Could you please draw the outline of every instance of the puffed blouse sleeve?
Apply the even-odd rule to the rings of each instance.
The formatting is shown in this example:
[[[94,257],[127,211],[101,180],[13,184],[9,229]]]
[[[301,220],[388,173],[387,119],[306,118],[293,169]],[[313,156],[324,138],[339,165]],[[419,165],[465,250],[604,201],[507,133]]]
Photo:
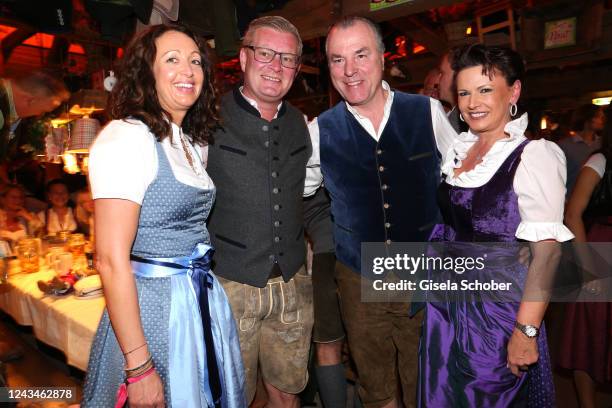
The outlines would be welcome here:
[[[532,242],[536,242],[544,240],[555,240],[561,242],[571,240],[574,236],[571,232],[563,223],[565,198],[566,168],[566,159],[561,149],[554,143],[542,139],[528,143],[525,147],[521,156],[521,162],[517,168],[514,180],[514,189],[518,197],[518,204],[521,221],[515,234],[517,238]]]
[[[592,169],[597,173],[600,178],[603,178],[605,172],[606,166],[606,159],[603,153],[596,153],[591,155],[584,165],[583,167],[588,167]]]
[[[141,121],[126,119],[128,120],[113,120],[100,132],[90,151],[89,176],[93,199],[109,198],[129,200],[141,205],[143,201],[146,190],[157,174],[157,155],[155,147],[155,138]]]

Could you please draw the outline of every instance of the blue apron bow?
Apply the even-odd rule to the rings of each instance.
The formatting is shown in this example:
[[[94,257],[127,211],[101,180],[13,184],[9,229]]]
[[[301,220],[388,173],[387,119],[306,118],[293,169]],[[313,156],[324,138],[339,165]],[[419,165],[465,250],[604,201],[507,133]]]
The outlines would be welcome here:
[[[196,246],[191,256],[174,258],[157,258],[153,259],[139,257],[135,255],[130,256],[134,273],[139,276],[146,277],[166,277],[187,272],[190,278],[191,287],[199,305],[202,322],[204,342],[206,350],[207,367],[209,373],[208,380],[215,407],[221,407],[222,387],[216,356],[211,324],[211,318],[209,306],[208,291],[213,288],[214,280],[210,272],[214,247],[201,243]]]

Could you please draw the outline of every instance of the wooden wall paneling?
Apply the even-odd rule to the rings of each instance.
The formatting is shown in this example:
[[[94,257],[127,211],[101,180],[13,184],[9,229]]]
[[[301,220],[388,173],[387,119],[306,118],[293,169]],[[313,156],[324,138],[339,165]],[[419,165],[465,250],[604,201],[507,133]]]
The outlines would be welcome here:
[[[585,54],[591,54],[593,58],[597,58],[595,54],[602,47],[603,25],[603,19],[605,11],[603,0],[588,0],[583,2],[577,2],[557,1],[542,7],[534,7],[523,10],[521,20],[522,24],[521,43],[520,49],[527,61],[529,66],[534,67],[553,66],[558,65],[560,60],[571,65],[571,60],[578,58]],[[576,45],[551,49],[544,49],[544,26],[546,22],[577,16]]]
[[[446,52],[448,48],[448,43],[444,36],[440,35],[417,18],[413,16],[408,16],[406,19],[407,25],[413,28],[406,32],[406,34],[425,47],[436,56],[440,56]],[[400,28],[403,24],[398,24],[394,22],[397,20],[391,20],[391,24],[398,28]],[[405,26],[404,30],[406,30]]]
[[[325,36],[329,27],[338,16],[342,5],[340,0],[311,0],[307,1],[299,0],[292,0],[285,5],[282,9],[269,12],[265,15],[281,15],[293,23],[298,29],[303,40]]]
[[[330,25],[340,16],[355,15],[365,16],[377,22],[389,20],[429,10],[433,8],[463,2],[456,0],[415,0],[407,3],[395,5],[375,12],[370,12],[368,0],[292,0],[282,8],[265,14],[272,15],[280,15],[286,18],[296,26],[304,40],[325,36]]]
[[[582,20],[577,28],[583,32],[581,34],[584,40],[586,47],[593,48],[598,46],[602,36],[604,6],[603,1],[598,1],[586,8],[584,12],[580,17]]]
[[[591,66],[562,69],[559,68],[555,69],[551,67],[528,73],[523,90],[524,97],[529,98],[546,98],[551,99],[569,97],[577,97],[586,93],[612,89],[612,62],[605,64],[591,64]]]
[[[374,12],[370,12],[370,2],[367,0],[342,0],[342,15],[359,15],[368,17],[377,22],[390,20],[396,18],[418,13],[442,6],[450,5],[456,3],[463,3],[463,1],[451,0],[414,0],[409,2],[396,5],[380,10]]]

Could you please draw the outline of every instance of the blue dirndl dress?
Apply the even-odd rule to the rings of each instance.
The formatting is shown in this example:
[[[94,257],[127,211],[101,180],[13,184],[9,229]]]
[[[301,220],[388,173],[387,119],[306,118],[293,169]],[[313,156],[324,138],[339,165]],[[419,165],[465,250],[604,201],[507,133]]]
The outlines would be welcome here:
[[[183,184],[175,178],[161,143],[156,142],[158,161],[158,174],[146,191],[141,209],[137,234],[132,250],[132,266],[136,281],[141,318],[145,336],[158,373],[162,379],[167,407],[195,408],[210,407],[245,408],[244,376],[238,336],[231,310],[223,288],[209,268],[213,251],[205,223],[214,201],[215,189],[205,190]],[[92,346],[81,406],[107,408],[115,406],[118,387],[125,381],[123,357],[105,309]]]

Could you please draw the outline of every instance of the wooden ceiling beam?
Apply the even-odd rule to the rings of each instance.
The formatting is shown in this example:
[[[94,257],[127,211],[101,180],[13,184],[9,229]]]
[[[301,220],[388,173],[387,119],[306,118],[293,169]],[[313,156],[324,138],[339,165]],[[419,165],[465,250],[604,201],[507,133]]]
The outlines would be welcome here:
[[[438,7],[450,5],[456,3],[462,3],[464,0],[415,0],[395,5],[373,12],[370,11],[370,2],[362,0],[343,0],[342,15],[359,15],[367,17],[377,22],[386,21],[401,17],[419,13]]]
[[[24,41],[37,32],[31,29],[23,28],[17,28],[16,30],[4,38],[1,43],[2,49],[2,54],[5,61],[7,61],[15,48],[20,45]]]
[[[68,60],[68,50],[70,45],[69,41],[65,38],[61,37],[55,37],[50,51],[47,58],[48,65],[60,66],[61,67],[64,62]]]
[[[445,37],[441,36],[425,23],[414,16],[409,16],[403,18],[391,20],[388,22],[390,26],[405,34],[417,42],[425,47],[436,56],[441,56],[448,50],[448,44]]]
[[[455,3],[461,3],[463,0],[415,0],[405,3],[396,5],[374,12],[370,12],[370,2],[363,0],[312,0],[308,1],[298,0],[291,0],[281,9],[271,11],[265,15],[281,15],[293,23],[298,29],[303,40],[325,36],[330,25],[340,16],[357,15],[368,17],[377,22],[386,21],[426,11],[436,7],[449,5]],[[430,49],[439,50],[443,47],[439,44],[440,39],[432,39]]]
[[[329,27],[340,14],[341,6],[341,0],[312,0],[308,1],[298,0],[294,0],[289,2],[281,9],[265,13],[265,15],[279,15],[284,17],[295,25],[299,32],[303,41],[325,36]]]

